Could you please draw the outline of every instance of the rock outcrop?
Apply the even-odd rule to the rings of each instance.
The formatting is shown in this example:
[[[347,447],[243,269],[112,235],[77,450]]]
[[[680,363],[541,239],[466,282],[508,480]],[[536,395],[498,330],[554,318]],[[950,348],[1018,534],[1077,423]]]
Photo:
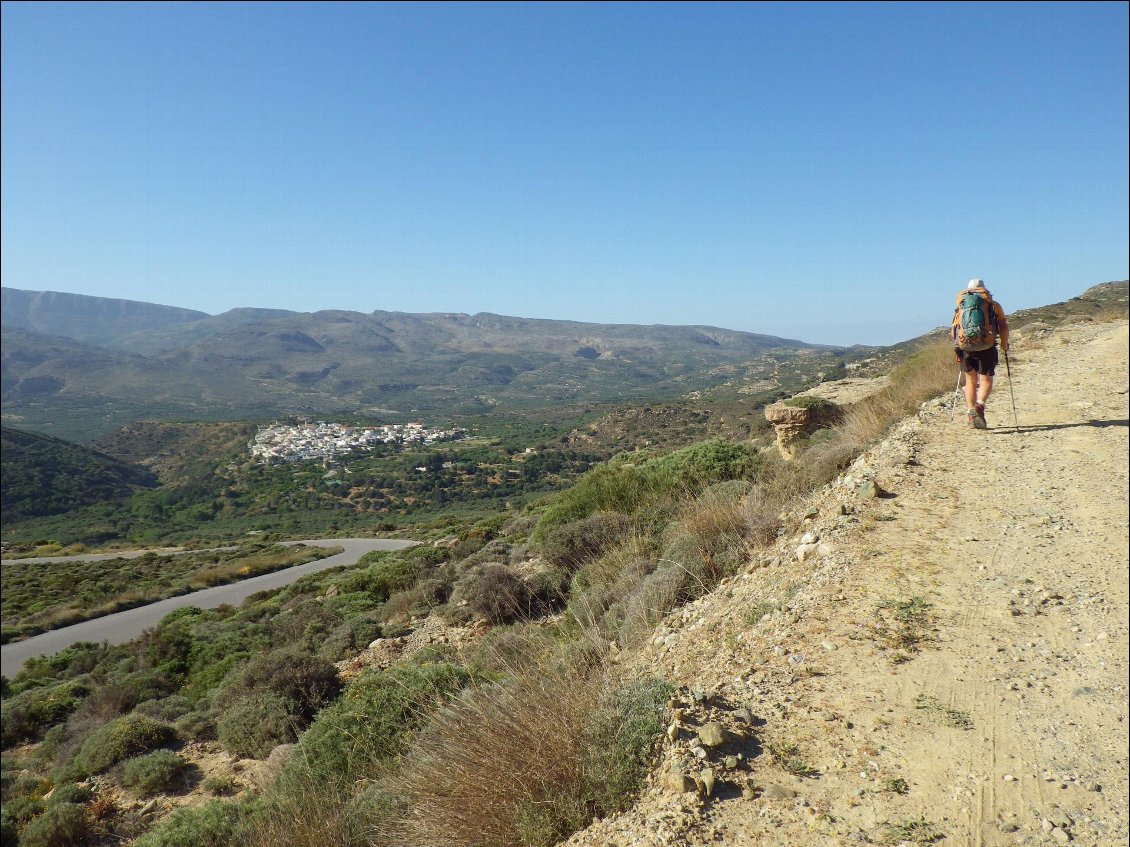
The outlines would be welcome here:
[[[784,459],[791,460],[799,453],[810,435],[818,429],[830,426],[843,419],[842,407],[827,401],[808,403],[801,405],[791,405],[788,400],[770,405],[765,410],[765,418],[775,427],[778,449]]]

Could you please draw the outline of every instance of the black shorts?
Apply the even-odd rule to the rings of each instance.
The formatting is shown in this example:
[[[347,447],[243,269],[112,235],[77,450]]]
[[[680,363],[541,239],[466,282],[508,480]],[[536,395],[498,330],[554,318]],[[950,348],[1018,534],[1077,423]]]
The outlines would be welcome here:
[[[998,348],[994,347],[981,351],[962,351],[955,348],[955,352],[960,355],[962,368],[967,372],[976,372],[983,375],[993,376],[999,360]]]

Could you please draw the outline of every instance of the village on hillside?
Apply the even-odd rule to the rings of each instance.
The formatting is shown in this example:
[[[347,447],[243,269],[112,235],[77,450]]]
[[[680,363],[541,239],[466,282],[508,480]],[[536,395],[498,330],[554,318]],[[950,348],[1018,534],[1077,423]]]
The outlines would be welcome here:
[[[422,423],[389,424],[378,427],[362,427],[322,421],[293,424],[274,423],[258,430],[248,446],[253,458],[261,464],[289,463],[310,460],[329,460],[339,455],[372,449],[381,445],[406,446],[425,446],[440,442],[458,441],[467,437],[467,431],[457,428],[442,430],[430,429]]]

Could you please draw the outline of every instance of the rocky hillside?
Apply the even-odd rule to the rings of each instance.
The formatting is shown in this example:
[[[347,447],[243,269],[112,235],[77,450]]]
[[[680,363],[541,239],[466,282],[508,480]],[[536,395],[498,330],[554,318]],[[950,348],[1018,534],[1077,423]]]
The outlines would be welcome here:
[[[569,847],[641,847],[645,845],[828,845],[940,843],[958,845],[1126,844],[1129,830],[1127,815],[1127,322],[1072,324],[1018,333],[1011,357],[1012,380],[1001,378],[989,405],[989,431],[968,430],[943,396],[925,407],[793,514],[778,544],[716,590],[663,621],[640,655],[622,659],[634,674],[660,676],[681,685],[662,755],[645,793],[630,811],[596,823],[567,841]]]

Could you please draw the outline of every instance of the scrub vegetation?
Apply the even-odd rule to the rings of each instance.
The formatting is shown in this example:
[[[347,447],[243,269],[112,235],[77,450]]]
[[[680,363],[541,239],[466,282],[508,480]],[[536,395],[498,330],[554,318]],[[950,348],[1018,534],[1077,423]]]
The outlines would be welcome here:
[[[250,543],[231,549],[209,550],[169,555],[147,553],[141,557],[54,563],[11,563],[4,565],[4,589],[0,606],[3,616],[2,642],[7,643],[46,631],[205,588],[233,582],[323,558],[341,550],[303,545],[288,546],[265,543]]]
[[[644,444],[594,463],[555,491],[497,504],[490,514],[448,513],[415,526],[426,543],[395,553],[370,553],[354,566],[313,573],[284,588],[251,597],[238,608],[180,609],[133,643],[119,646],[84,644],[29,662],[13,680],[3,680],[3,822],[5,844],[104,844],[133,840],[140,847],[310,845],[547,845],[633,802],[662,743],[674,691],[669,681],[636,675],[624,657],[643,643],[662,619],[756,559],[777,536],[782,514],[797,498],[830,480],[921,402],[953,390],[953,350],[940,340],[916,345],[880,392],[813,439],[794,461],[784,462],[761,440],[704,437],[676,446]],[[228,799],[229,784],[212,775],[191,804],[155,822],[115,803],[114,796],[195,790],[191,755],[201,744],[258,760],[260,779]],[[929,629],[928,608],[919,598],[884,604],[878,613],[899,645]],[[765,750],[799,775],[816,775],[802,748],[786,742]],[[890,824],[889,838],[928,843],[940,837],[927,821]],[[428,622],[440,621],[466,638],[407,647]]]
[[[268,845],[284,837],[305,844],[390,844],[481,843],[547,845],[632,801],[669,719],[664,713],[673,688],[663,680],[627,678],[607,658],[610,643],[619,651],[634,649],[663,616],[735,572],[776,535],[777,517],[791,498],[830,478],[897,417],[950,386],[949,352],[941,346],[925,349],[896,374],[883,394],[788,464],[748,440],[707,439],[675,450],[641,448],[596,464],[560,493],[484,518],[450,526],[442,544],[425,544],[397,553],[370,553],[355,566],[321,572],[235,608],[179,610],[142,638],[123,646],[78,645],[54,657],[33,660],[7,687],[2,709],[8,796],[35,798],[34,785],[86,782],[96,773],[136,794],[182,790],[192,775],[178,750],[199,739],[237,755],[265,759],[280,745],[295,745],[273,780],[258,791],[180,811],[143,837],[141,845],[196,843]],[[472,647],[423,651],[389,667],[343,678],[334,664],[355,655],[377,637],[402,635],[430,614],[456,625],[485,621],[491,633]],[[139,824],[123,812],[100,820],[92,836],[139,836]],[[5,812],[23,832],[44,812],[19,822]],[[536,743],[542,755],[524,755]]]

